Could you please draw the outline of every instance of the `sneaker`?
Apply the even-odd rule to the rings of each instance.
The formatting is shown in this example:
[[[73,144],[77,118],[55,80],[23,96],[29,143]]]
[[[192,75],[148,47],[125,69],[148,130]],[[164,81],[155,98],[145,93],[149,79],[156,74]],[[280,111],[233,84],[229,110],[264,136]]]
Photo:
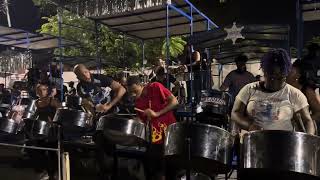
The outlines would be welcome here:
[[[37,179],[42,180],[49,180],[49,176],[47,172],[48,171],[44,171],[40,173],[38,177],[40,177]]]

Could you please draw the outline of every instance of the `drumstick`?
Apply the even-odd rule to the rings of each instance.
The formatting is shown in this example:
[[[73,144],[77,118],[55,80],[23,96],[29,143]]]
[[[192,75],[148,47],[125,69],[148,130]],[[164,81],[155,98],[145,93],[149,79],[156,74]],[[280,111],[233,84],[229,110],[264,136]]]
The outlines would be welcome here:
[[[149,100],[149,109],[151,109],[151,100]],[[151,117],[150,116],[146,117],[148,118],[148,122],[151,121]]]
[[[144,110],[142,110],[138,108],[134,108],[134,110],[139,112],[144,113]]]

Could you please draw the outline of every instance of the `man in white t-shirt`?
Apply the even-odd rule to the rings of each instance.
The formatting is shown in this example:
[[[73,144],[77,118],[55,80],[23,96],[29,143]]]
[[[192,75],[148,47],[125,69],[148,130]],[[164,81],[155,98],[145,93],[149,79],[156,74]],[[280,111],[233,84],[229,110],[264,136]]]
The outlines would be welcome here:
[[[242,129],[251,131],[252,130],[257,130],[261,129],[270,130],[283,130],[292,131],[293,129],[291,119],[299,114],[305,125],[307,133],[311,134],[315,134],[315,128],[309,112],[309,106],[306,97],[297,89],[286,83],[286,78],[291,67],[291,61],[286,51],[282,49],[278,49],[269,52],[261,59],[261,66],[264,73],[264,81],[250,83],[242,88],[236,98],[232,111],[232,120],[236,122]]]

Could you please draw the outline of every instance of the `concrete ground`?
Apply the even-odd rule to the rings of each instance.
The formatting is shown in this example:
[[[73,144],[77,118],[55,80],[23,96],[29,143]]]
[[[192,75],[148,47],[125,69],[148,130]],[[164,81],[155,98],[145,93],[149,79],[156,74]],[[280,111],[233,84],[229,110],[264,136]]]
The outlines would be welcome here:
[[[25,154],[24,149],[20,148],[16,148],[10,147],[0,146],[0,180],[39,180],[39,173],[36,173],[33,167],[34,160],[26,158]],[[86,151],[80,150],[80,155],[75,152],[70,152],[71,178],[71,180],[94,180],[98,179],[98,175],[97,170],[95,159],[93,157],[92,151]],[[119,180],[145,180],[143,170],[143,166],[139,161],[125,158],[120,158],[119,163]],[[112,158],[106,159],[106,163],[111,170],[112,164]],[[221,180],[225,178],[224,175],[219,175],[216,179]],[[236,179],[236,172],[234,172],[230,179]]]

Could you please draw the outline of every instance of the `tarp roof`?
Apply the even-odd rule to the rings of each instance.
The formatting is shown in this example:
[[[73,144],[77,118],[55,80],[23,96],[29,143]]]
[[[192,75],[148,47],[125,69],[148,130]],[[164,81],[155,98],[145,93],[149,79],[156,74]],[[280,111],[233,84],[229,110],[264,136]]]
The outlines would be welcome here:
[[[109,27],[113,30],[124,33],[128,35],[142,40],[166,37],[166,28],[167,4],[170,4],[189,16],[191,16],[190,11],[191,3],[187,0],[144,0],[136,1],[114,0],[80,0],[76,1],[66,0],[50,0],[61,5],[65,8],[76,14],[83,15],[99,22]],[[181,14],[169,7],[169,32],[170,36],[175,36],[179,35],[190,34],[190,20]],[[208,19],[209,21],[209,26],[212,30],[217,27],[214,23],[198,10],[193,7],[192,18],[193,16],[193,32],[200,32],[208,30]]]
[[[303,20],[306,21],[319,21],[320,19],[320,12],[319,8],[320,6],[320,2],[318,1],[302,0],[300,2],[302,6],[302,10]]]
[[[95,57],[85,56],[61,56],[62,63],[64,64],[65,70],[71,71],[76,64],[83,64],[87,66],[88,68],[92,69],[96,69],[99,65],[100,64]],[[39,66],[47,66],[48,63],[53,63],[51,62],[59,63],[60,61],[60,56],[56,55],[55,56],[52,52],[40,51],[38,52],[33,54],[32,60]],[[114,66],[116,65],[104,58],[100,58],[102,67],[110,66]]]
[[[59,38],[55,36],[44,34],[40,34],[32,33],[19,29],[11,28],[3,26],[0,26],[0,44],[3,45],[26,49],[35,50],[51,49],[59,47]],[[62,39],[62,44],[60,44],[64,47],[69,46],[73,46],[77,44],[77,42],[64,39]]]
[[[263,55],[267,52],[274,48],[283,48],[289,51],[289,34],[290,28],[286,25],[236,25],[237,28],[243,27],[240,34],[246,39],[237,39],[234,45],[231,39],[225,39],[228,34],[223,28],[196,34],[190,37],[189,42],[194,45],[194,49],[202,49],[209,48],[211,54],[219,63],[224,64],[234,62],[235,57],[243,53],[247,55],[250,61],[256,61],[260,60]],[[228,27],[228,29],[232,26]]]
[[[131,12],[127,12],[119,13],[111,15],[105,15],[90,17],[106,25],[112,29],[144,40],[158,38],[162,37],[166,37],[166,22],[167,12],[166,5],[161,5],[143,9],[139,9]],[[190,20],[181,14],[174,10],[169,10],[169,32],[170,36],[174,36],[188,34],[190,33]],[[207,20],[203,15],[197,12],[193,12],[193,32],[200,32],[207,31],[208,27]],[[174,0],[174,5],[187,14],[190,15],[190,7],[182,0]],[[211,29],[216,28],[215,24],[209,23]]]

